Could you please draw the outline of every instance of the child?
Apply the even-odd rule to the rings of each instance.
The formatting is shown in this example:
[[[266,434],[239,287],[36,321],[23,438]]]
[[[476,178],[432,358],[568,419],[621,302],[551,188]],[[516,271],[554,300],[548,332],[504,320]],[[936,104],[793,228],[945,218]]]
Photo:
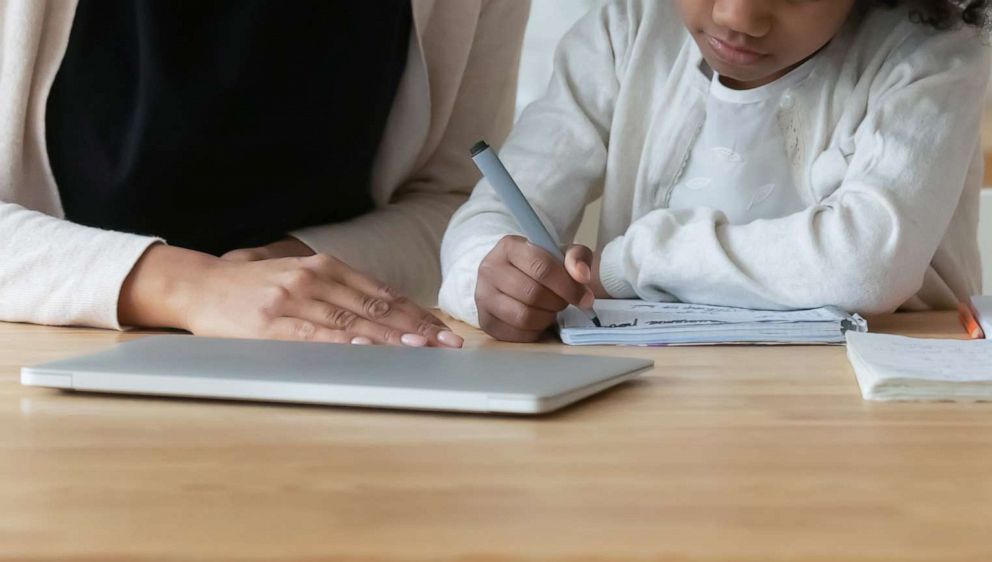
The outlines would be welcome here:
[[[980,32],[987,24],[989,1],[964,0],[617,0],[583,18],[561,43],[549,92],[525,111],[500,156],[552,233],[562,241],[572,240],[586,204],[603,196],[598,251],[572,246],[564,267],[520,237],[515,223],[489,186],[482,182],[450,223],[442,247],[443,283],[439,300],[444,310],[506,341],[531,341],[540,337],[567,304],[589,305],[593,297],[663,299],[761,309],[805,308],[832,305],[863,313],[951,307],[981,287],[976,232],[982,164],[978,125],[991,61]]]

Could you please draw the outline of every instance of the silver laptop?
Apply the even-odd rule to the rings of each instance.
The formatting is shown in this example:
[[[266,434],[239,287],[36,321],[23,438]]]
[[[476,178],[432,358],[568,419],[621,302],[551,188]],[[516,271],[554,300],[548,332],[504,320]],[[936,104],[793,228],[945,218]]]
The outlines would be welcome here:
[[[21,384],[81,391],[375,407],[525,414],[547,413],[634,377],[653,366],[653,362],[639,359],[471,349],[459,350],[362,346],[293,342],[204,338],[191,336],[169,335],[132,340],[105,352],[21,368]]]

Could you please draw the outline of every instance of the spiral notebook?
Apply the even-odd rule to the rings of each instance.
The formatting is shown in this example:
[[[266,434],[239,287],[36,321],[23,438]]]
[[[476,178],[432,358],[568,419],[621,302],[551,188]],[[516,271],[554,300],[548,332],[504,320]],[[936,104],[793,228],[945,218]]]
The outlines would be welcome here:
[[[846,331],[867,332],[867,323],[862,317],[831,307],[803,310],[779,311],[758,310],[680,303],[660,303],[637,300],[598,300],[594,306],[603,327],[596,328],[579,309],[568,308],[560,314],[558,320],[560,337],[567,345],[638,345],[642,346],[732,344],[843,344]]]

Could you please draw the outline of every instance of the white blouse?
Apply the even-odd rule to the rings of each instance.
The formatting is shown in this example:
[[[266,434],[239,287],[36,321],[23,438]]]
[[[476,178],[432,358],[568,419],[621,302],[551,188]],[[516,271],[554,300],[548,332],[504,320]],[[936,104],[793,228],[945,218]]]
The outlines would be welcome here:
[[[705,120],[693,146],[684,172],[673,189],[668,208],[675,210],[703,207],[722,212],[729,224],[746,224],[758,219],[771,219],[789,215],[805,207],[792,176],[793,167],[785,146],[786,140],[777,121],[780,107],[793,103],[791,89],[809,76],[814,59],[810,59],[778,80],[757,88],[742,90],[731,89],[722,83],[720,75],[714,72],[706,101]]]

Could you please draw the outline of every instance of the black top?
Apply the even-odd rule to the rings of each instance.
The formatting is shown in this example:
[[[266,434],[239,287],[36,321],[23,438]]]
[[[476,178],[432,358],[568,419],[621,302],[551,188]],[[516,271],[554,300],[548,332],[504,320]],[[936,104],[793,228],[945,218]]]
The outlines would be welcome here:
[[[82,0],[78,6],[66,54],[46,106],[49,157],[68,220],[108,229],[161,236],[174,245],[219,254],[232,249],[271,242],[300,227],[340,221],[368,212],[373,206],[370,191],[370,168],[405,65],[412,21],[409,0],[333,1],[198,0],[194,1]]]

